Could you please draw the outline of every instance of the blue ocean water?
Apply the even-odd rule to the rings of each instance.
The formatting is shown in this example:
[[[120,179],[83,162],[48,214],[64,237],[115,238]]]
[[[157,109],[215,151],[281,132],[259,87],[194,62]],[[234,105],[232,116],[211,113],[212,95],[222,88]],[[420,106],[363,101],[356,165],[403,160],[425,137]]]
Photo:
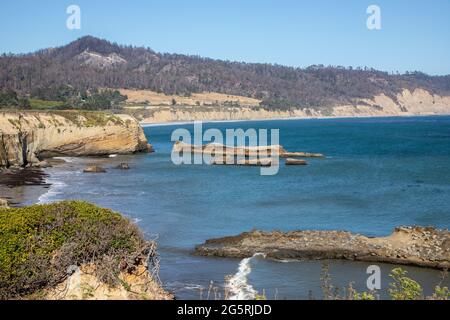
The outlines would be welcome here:
[[[41,198],[42,202],[64,199],[83,199],[118,211],[135,220],[148,238],[157,239],[161,256],[161,280],[178,298],[199,299],[201,288],[207,288],[212,280],[221,289],[225,283],[225,277],[236,273],[240,261],[233,259],[205,258],[191,255],[194,247],[210,238],[237,234],[255,228],[265,230],[292,230],[301,229],[346,230],[372,236],[388,235],[398,225],[420,225],[446,228],[450,227],[450,117],[406,117],[398,118],[320,119],[205,123],[203,128],[234,129],[280,129],[280,142],[287,150],[296,151],[321,152],[327,156],[323,159],[308,159],[309,166],[282,166],[276,176],[260,176],[259,168],[224,166],[190,165],[175,166],[171,161],[170,152],[173,144],[170,140],[172,131],[180,127],[192,130],[193,124],[145,127],[145,132],[157,153],[108,158],[69,159],[66,165],[49,169],[52,188]],[[257,258],[250,261],[251,272],[246,280],[250,286],[272,298],[299,298],[320,297],[320,276],[322,261],[280,262]],[[369,264],[341,261],[330,261],[330,271],[337,285],[344,286],[353,280],[357,289],[365,290],[366,268]],[[439,281],[439,271],[408,267],[412,276],[424,283],[427,290]],[[108,169],[108,174],[87,175],[80,171],[86,163],[100,163]],[[382,284],[386,290],[391,265],[382,265]],[[124,171],[113,169],[119,162],[128,162],[132,170]]]

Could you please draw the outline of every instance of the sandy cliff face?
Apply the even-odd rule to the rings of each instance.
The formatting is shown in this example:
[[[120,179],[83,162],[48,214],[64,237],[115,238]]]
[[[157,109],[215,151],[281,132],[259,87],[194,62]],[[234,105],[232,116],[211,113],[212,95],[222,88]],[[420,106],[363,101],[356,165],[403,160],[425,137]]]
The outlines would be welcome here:
[[[97,267],[91,264],[82,266],[78,270],[64,281],[54,288],[45,290],[43,299],[48,300],[173,300],[173,295],[163,289],[160,284],[151,276],[146,265],[141,265],[135,270],[131,272],[124,271],[119,275],[122,285],[114,287],[101,282],[98,278],[93,275],[93,270]]]
[[[450,97],[435,95],[423,89],[418,89],[411,91],[405,89],[402,93],[397,95],[395,102],[393,99],[383,94],[376,96],[372,99],[361,100],[361,102],[355,106],[345,106],[335,107],[333,110],[333,116],[404,116],[427,115],[439,115],[450,114]]]
[[[214,108],[198,110],[194,108],[183,108],[179,106],[168,109],[155,110],[152,115],[143,119],[141,123],[152,123],[169,122],[190,121],[239,120],[262,119],[291,118],[341,117],[391,116],[437,115],[450,114],[450,97],[435,95],[423,89],[418,89],[411,91],[405,89],[394,99],[383,94],[376,96],[371,99],[364,99],[359,101],[353,105],[345,105],[333,107],[328,109],[312,108],[294,109],[288,110],[270,111],[259,108],[245,107],[230,107]]]
[[[44,158],[52,156],[82,156],[131,153],[148,150],[148,144],[142,129],[134,118],[128,115],[111,115],[95,112],[63,111],[65,112],[0,112],[0,166],[19,166],[34,165]]]

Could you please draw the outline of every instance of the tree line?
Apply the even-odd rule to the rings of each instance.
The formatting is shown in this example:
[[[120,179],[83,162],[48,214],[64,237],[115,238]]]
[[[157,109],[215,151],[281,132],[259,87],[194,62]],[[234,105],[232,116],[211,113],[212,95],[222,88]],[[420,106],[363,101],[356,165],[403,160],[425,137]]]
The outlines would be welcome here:
[[[106,89],[102,90],[97,89],[85,90],[79,90],[67,85],[60,85],[58,86],[33,89],[30,94],[21,97],[16,91],[9,89],[0,91],[0,109],[41,109],[41,108],[64,109],[103,110],[120,109],[124,101],[128,98],[123,95],[117,90]]]
[[[348,68],[318,65],[302,69],[270,64],[262,64],[224,61],[185,55],[157,53],[148,48],[140,48],[120,45],[88,36],[62,47],[43,50],[31,54],[17,55],[5,54],[0,57],[0,88],[14,90],[21,95],[38,91],[43,92],[50,92],[60,85],[70,86],[80,94],[85,91],[107,88],[147,89],[166,94],[188,95],[192,93],[209,91],[250,97],[262,100],[262,106],[270,109],[298,107],[327,107],[342,104],[353,104],[360,99],[369,98],[382,93],[395,99],[396,95],[404,89],[422,88],[438,94],[450,94],[450,76],[430,76],[420,72],[414,72],[403,74],[392,74],[368,68]],[[108,57],[113,54],[119,56],[121,60],[113,64],[108,64]]]

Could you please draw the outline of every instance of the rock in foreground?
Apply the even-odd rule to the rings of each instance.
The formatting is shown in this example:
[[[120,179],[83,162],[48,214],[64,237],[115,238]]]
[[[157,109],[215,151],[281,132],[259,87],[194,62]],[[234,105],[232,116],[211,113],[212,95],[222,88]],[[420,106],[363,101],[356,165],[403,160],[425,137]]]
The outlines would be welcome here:
[[[450,232],[446,230],[440,230],[429,227],[400,227],[395,229],[394,233],[387,237],[371,238],[362,235],[341,231],[315,231],[269,232],[255,231],[243,233],[236,236],[207,240],[204,244],[197,246],[195,250],[197,254],[205,256],[212,256],[242,258],[250,257],[257,253],[265,254],[268,258],[279,259],[341,259],[411,265],[443,269],[450,268]]]
[[[0,198],[0,208],[9,208],[9,204],[7,200],[6,199]]]

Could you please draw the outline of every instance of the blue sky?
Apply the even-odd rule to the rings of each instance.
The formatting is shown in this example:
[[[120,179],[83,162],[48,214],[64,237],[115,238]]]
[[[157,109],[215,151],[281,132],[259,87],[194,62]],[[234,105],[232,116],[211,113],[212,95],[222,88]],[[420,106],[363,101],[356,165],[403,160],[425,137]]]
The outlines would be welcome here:
[[[0,3],[0,52],[24,53],[43,48],[62,45],[88,34],[119,43],[150,47],[156,51],[191,54],[220,59],[253,62],[264,62],[303,67],[315,64],[353,66],[367,66],[388,71],[420,70],[432,74],[450,74],[450,0],[426,0],[318,0],[312,1],[290,0],[133,0],[126,1],[82,0],[44,0],[36,1],[17,0]],[[71,3],[81,7],[81,30],[67,30],[66,25],[66,9]],[[366,26],[367,15],[366,10],[370,4],[377,4],[381,9],[382,29],[370,31]]]

